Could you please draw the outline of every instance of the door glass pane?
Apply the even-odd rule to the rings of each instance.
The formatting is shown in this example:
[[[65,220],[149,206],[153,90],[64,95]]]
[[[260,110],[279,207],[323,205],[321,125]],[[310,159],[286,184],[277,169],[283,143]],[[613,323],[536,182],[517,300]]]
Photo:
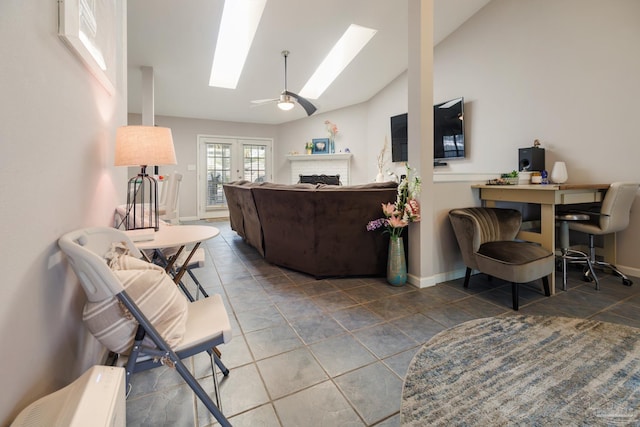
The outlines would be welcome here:
[[[243,144],[243,161],[244,165],[243,169],[244,173],[244,179],[253,182],[264,182],[267,176],[266,171],[267,166],[266,161],[266,156],[267,150],[265,145],[257,145]]]
[[[220,143],[206,143],[207,181],[207,207],[218,207],[226,205],[222,184],[231,182],[232,171],[231,168],[231,161],[232,145]]]

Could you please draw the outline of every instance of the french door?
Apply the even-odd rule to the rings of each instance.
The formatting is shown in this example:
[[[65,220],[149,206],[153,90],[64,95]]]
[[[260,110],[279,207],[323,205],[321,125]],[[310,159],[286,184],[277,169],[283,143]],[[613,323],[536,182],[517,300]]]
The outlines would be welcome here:
[[[223,217],[228,215],[227,206],[222,184],[238,180],[246,180],[252,182],[259,182],[270,181],[272,176],[271,168],[272,158],[272,139],[259,138],[239,138],[198,135],[198,196],[199,218]]]

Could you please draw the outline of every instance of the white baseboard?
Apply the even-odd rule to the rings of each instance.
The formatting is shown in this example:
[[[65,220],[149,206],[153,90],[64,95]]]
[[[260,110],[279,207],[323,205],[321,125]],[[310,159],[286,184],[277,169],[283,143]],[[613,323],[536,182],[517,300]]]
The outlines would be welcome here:
[[[434,286],[440,283],[465,277],[466,268],[452,271],[435,274],[436,275],[425,277],[420,277],[409,274],[408,277],[408,283],[416,287],[420,288],[424,288]]]
[[[462,269],[436,274],[432,276],[424,277],[420,277],[409,274],[408,277],[408,283],[418,288],[424,288],[434,286],[440,283],[465,277],[466,268]],[[636,278],[640,278],[640,269],[621,265],[616,265],[617,268],[626,275]],[[477,271],[472,271],[472,275],[477,273]]]

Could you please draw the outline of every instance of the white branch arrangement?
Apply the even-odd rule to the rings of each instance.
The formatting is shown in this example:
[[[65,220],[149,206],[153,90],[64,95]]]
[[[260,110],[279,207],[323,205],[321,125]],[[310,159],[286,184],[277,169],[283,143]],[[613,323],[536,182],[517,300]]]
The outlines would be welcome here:
[[[383,173],[383,169],[385,164],[385,157],[388,146],[388,142],[387,137],[385,134],[384,144],[380,152],[377,157],[377,163],[378,171],[381,175]]]

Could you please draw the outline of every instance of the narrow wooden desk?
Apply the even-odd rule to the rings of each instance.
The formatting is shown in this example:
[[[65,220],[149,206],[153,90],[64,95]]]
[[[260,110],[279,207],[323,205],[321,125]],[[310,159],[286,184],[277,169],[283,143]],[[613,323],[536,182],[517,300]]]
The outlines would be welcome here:
[[[554,253],[556,248],[555,237],[555,211],[556,205],[563,205],[585,203],[602,202],[603,194],[609,188],[609,184],[554,184],[544,185],[540,184],[520,185],[498,185],[476,184],[471,187],[479,190],[479,196],[486,207],[495,207],[496,202],[514,202],[538,204],[541,208],[540,231],[521,230],[518,235],[519,239],[539,243],[543,247]],[[615,239],[610,237],[605,240],[605,258],[611,262],[615,262]],[[555,293],[555,269],[550,282],[551,295]]]

